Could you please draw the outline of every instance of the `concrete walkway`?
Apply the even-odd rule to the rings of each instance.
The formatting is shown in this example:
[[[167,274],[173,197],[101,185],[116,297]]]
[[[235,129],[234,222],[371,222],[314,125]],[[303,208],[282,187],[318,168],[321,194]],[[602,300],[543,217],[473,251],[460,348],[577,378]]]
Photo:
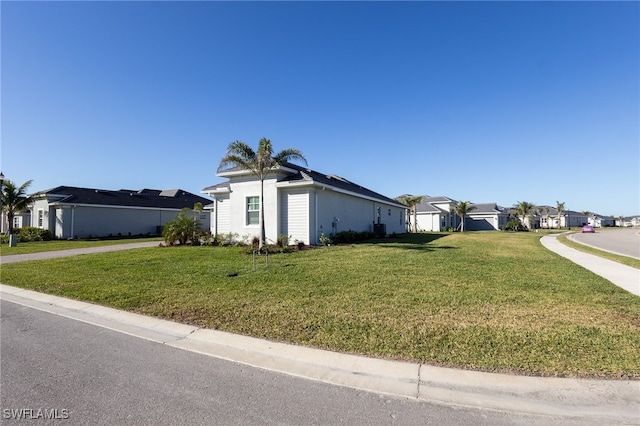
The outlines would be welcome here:
[[[176,323],[92,304],[39,293],[0,284],[0,298],[8,301],[182,349],[264,369],[328,383],[379,393],[449,405],[539,415],[559,416],[595,424],[640,424],[640,381],[620,381],[530,377],[487,373],[436,367],[420,364],[374,359],[279,343]],[[545,240],[544,245],[558,243],[555,239]],[[104,251],[113,250],[108,245]]]
[[[73,249],[35,253],[12,255],[8,255],[0,256],[0,264],[4,264],[27,261],[48,259],[73,256],[84,254],[89,254],[124,250],[158,246],[161,241],[149,241],[145,242],[129,243],[94,247]]]
[[[558,234],[552,234],[541,237],[540,241],[544,247],[562,256],[604,278],[616,285],[635,295],[640,296],[640,270],[623,264],[606,259],[571,248],[557,240]]]

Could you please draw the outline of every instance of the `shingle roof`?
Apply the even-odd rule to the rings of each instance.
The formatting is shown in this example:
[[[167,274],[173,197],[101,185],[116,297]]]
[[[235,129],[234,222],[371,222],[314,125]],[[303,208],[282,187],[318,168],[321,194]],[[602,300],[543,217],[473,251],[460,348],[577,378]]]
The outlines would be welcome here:
[[[180,189],[170,190],[156,190],[152,189],[130,190],[122,189],[118,191],[64,186],[60,186],[55,188],[36,193],[34,196],[45,195],[51,198],[58,198],[51,201],[53,202],[67,204],[80,204],[137,207],[159,208],[172,209],[193,208],[194,204],[199,202],[205,205],[210,203],[211,199],[205,198]]]
[[[295,171],[280,179],[280,182],[308,182],[312,181],[321,185],[326,185],[382,201],[404,207],[395,200],[361,186],[337,175],[325,174],[312,170],[308,168],[290,163],[286,163],[282,167]],[[216,189],[222,185],[228,185],[228,181],[224,183],[208,187],[202,191]],[[225,172],[229,171],[240,170],[236,167],[224,170]]]

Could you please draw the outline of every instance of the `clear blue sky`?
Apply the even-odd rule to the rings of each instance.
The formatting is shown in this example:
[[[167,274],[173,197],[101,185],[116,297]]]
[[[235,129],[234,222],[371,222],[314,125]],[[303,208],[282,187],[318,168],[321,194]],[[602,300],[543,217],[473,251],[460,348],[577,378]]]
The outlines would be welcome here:
[[[2,2],[1,7],[1,168],[6,177],[18,183],[33,179],[32,192],[62,185],[107,189],[181,188],[195,193],[222,180],[214,175],[228,144],[237,139],[255,146],[262,136],[272,139],[275,151],[291,147],[301,149],[313,170],[341,176],[392,198],[405,193],[447,197],[475,202],[494,202],[507,207],[519,201],[553,205],[562,200],[568,209],[618,215],[640,215],[640,2],[195,2]]]

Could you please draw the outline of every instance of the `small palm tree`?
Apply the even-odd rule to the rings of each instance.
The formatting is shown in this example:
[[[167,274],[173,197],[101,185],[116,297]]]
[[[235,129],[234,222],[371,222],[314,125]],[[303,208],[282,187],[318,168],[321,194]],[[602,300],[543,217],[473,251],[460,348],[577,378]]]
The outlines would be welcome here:
[[[476,208],[471,205],[471,201],[462,201],[455,206],[451,209],[460,217],[461,221],[461,232],[464,232],[464,226],[465,218],[468,214],[470,212]]]
[[[232,142],[228,147],[226,155],[221,160],[217,171],[220,172],[229,167],[237,167],[248,170],[260,180],[260,196],[259,219],[260,236],[259,237],[259,251],[263,250],[265,238],[264,203],[264,181],[267,175],[278,167],[290,161],[297,160],[302,161],[306,166],[307,162],[302,152],[296,149],[292,148],[285,149],[274,155],[271,139],[261,138],[259,142],[257,151],[255,151],[248,145],[241,141]]]
[[[526,221],[526,219],[531,213],[536,206],[532,203],[524,201],[519,201],[514,207],[518,216],[521,217],[521,223],[529,229],[531,228],[529,221]]]
[[[8,233],[12,234],[14,229],[13,225],[15,214],[18,212],[28,209],[33,200],[32,197],[28,196],[26,190],[31,185],[32,180],[27,181],[18,187],[10,180],[4,180],[2,184],[1,193],[1,198],[2,210],[7,213],[8,227]]]
[[[561,226],[561,217],[565,210],[565,202],[561,202],[557,201],[557,206],[556,206],[558,222],[558,230]]]
[[[406,206],[410,208],[407,215],[408,221],[408,228],[411,233],[411,214],[414,218],[414,228],[413,232],[416,233],[418,232],[417,217],[417,205],[423,202],[424,196],[416,196],[406,195],[397,199],[397,201]]]

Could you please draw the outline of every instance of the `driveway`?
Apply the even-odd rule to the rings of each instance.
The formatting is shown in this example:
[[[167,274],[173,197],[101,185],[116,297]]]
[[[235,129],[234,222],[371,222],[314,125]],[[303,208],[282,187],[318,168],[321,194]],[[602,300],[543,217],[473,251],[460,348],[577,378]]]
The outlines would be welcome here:
[[[613,253],[635,258],[640,260],[640,230],[636,228],[626,229],[619,229],[602,231],[597,228],[595,233],[582,233],[569,235],[569,238],[575,242]]]

